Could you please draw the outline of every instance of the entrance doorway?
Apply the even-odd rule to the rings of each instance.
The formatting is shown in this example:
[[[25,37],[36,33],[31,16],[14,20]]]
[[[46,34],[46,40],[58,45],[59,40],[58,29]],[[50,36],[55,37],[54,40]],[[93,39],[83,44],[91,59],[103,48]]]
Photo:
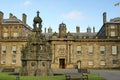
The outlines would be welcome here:
[[[78,61],[77,64],[78,65],[78,69],[81,69],[81,61]]]
[[[59,60],[59,67],[63,69],[65,68],[65,60],[66,59],[62,58],[60,59]]]

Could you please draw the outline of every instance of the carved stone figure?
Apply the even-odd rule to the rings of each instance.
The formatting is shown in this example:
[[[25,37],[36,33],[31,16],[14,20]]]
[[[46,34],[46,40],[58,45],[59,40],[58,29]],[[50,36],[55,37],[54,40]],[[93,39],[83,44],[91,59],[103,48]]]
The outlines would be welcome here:
[[[21,58],[22,62],[22,66],[20,74],[24,76],[45,76],[52,75],[51,66],[51,62],[52,58],[51,49],[49,42],[46,41],[45,35],[44,35],[41,33],[42,29],[41,31],[42,25],[42,20],[39,16],[39,12],[37,12],[37,17],[35,17],[33,21],[34,21],[34,28],[32,34],[28,36],[28,42],[22,49],[22,54]],[[38,27],[37,25],[38,23]]]

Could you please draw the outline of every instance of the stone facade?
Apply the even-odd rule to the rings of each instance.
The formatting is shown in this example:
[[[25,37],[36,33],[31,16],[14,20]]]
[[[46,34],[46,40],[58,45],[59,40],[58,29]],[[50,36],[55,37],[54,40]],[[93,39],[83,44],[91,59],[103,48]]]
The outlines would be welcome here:
[[[52,59],[51,68],[95,68],[111,68],[120,67],[120,23],[120,19],[119,17],[112,19],[109,21],[106,20],[107,15],[105,12],[103,15],[103,24],[101,28],[98,32],[95,32],[95,28],[93,28],[93,33],[92,30],[89,26],[87,29],[87,32],[80,32],[80,28],[78,25],[76,28],[76,32],[72,33],[71,32],[67,32],[67,27],[65,23],[61,23],[59,26],[59,32],[54,32],[53,34],[51,27],[48,29],[50,29],[48,33],[47,33],[45,28],[45,33],[42,33],[45,37],[47,41],[47,43],[51,44],[52,52]],[[2,67],[20,67],[21,65],[21,56],[20,58],[21,52],[21,47],[25,45],[28,41],[26,40],[29,38],[25,38],[25,34],[27,36],[28,33],[33,34],[31,30],[29,29],[27,25],[25,25],[23,24],[27,22],[25,20],[24,23],[21,21],[22,23],[7,22],[6,19],[3,19],[3,15],[4,15],[1,11],[0,13],[0,51],[1,49],[0,60],[1,64],[0,65]],[[17,53],[15,57],[12,53],[13,52],[15,52],[15,47],[12,51],[11,47],[13,46],[13,48],[15,44],[16,45],[16,53]],[[19,19],[16,19],[16,17],[12,15],[10,15],[11,19],[10,20],[8,19],[9,22],[12,18],[12,20],[19,21]],[[13,32],[17,32],[19,33],[19,37],[16,38],[15,36],[15,38],[12,36],[17,34]],[[12,64],[12,58],[13,59],[17,59],[16,60],[16,63]],[[32,30],[38,30],[42,27],[39,27],[39,29],[37,29],[34,24],[34,29]],[[6,52],[6,54],[1,54],[4,52]],[[9,28],[6,28],[6,26],[9,26]],[[7,47],[7,48],[4,46],[5,44]],[[10,37],[6,37],[6,35],[8,36]],[[22,18],[25,18],[25,14],[24,17]],[[6,34],[9,33],[9,35]],[[15,61],[13,60],[13,61],[14,63]],[[16,28],[17,25],[17,30]],[[2,47],[3,45],[3,49]]]
[[[106,13],[103,13],[103,25],[100,30],[100,31],[96,33],[95,30],[94,26],[93,28],[93,32],[92,32],[90,27],[87,28],[87,32],[85,33],[80,33],[78,25],[76,28],[76,33],[69,33],[71,32],[66,33],[66,25],[63,23],[60,24],[59,29],[59,33],[53,33],[52,37],[48,40],[50,40],[52,44],[52,55],[53,53],[52,60],[52,68],[111,68],[120,67],[120,32],[120,18],[116,18],[112,19],[111,20],[110,22],[106,22]]]
[[[22,46],[24,46],[25,45],[27,41],[26,41],[28,34],[30,34],[31,33],[31,28],[25,23],[26,21],[25,20],[26,20],[27,16],[26,16],[23,18],[23,21],[21,21],[20,19],[17,19],[17,17],[12,14],[11,12],[9,18],[8,19],[4,19],[4,15],[3,12],[0,12],[0,67],[3,67],[3,68],[16,68],[16,67],[18,68],[21,67],[21,57],[20,56],[21,56],[21,48],[22,48]],[[22,22],[25,21],[24,23]],[[26,15],[25,14],[23,16]]]

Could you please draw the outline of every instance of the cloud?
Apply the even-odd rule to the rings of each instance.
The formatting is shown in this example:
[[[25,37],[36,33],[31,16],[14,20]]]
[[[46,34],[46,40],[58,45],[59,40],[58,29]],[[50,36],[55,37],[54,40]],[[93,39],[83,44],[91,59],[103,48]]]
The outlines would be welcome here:
[[[25,6],[27,6],[31,5],[31,2],[30,1],[26,1],[22,4]]]
[[[85,17],[80,11],[74,10],[76,11],[72,11],[68,13],[62,15],[62,17],[66,19],[77,20],[84,20],[85,18]]]

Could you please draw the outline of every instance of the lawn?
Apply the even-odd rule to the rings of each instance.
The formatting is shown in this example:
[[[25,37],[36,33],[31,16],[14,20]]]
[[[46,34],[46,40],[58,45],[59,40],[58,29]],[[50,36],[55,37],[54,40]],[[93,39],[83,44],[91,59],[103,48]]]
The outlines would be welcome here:
[[[46,77],[48,76],[44,77],[40,77],[26,76],[20,76],[20,79],[18,80],[66,80],[65,75],[59,75],[61,76],[56,75],[58,76],[50,76]],[[4,72],[0,72],[0,80],[17,80],[15,75],[9,75],[14,73],[12,73]],[[100,75],[96,74],[88,74],[89,80],[98,79],[100,80],[102,77]],[[78,77],[80,76],[75,76]]]
[[[44,77],[40,77],[28,76],[30,77],[26,76],[20,76],[20,80],[65,80],[65,76],[49,76],[47,77],[48,76]],[[16,80],[16,76],[14,75],[9,75],[14,73],[3,72],[0,72],[0,80]]]

